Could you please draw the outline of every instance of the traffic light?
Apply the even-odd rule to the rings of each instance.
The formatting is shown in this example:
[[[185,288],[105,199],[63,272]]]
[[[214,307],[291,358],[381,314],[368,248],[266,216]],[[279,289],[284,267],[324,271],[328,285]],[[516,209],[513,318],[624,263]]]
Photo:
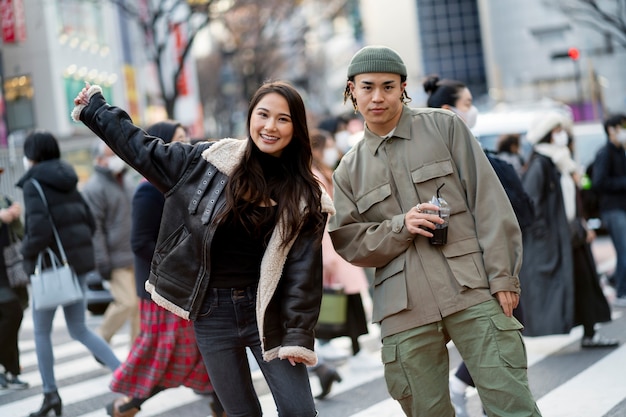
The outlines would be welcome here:
[[[557,59],[568,58],[573,61],[577,61],[580,57],[580,52],[578,48],[574,47],[570,47],[567,51],[562,51],[553,53],[551,56],[552,59]]]
[[[578,48],[572,47],[571,46],[568,50],[568,55],[571,60],[576,61],[579,59],[580,55]]]

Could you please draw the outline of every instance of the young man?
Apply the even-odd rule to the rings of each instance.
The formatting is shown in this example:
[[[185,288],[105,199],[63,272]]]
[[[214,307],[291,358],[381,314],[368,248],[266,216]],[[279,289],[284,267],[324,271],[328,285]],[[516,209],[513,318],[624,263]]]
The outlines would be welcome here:
[[[507,196],[480,146],[462,120],[451,112],[439,109],[412,109],[406,106],[406,68],[399,55],[388,47],[370,46],[357,52],[349,65],[345,95],[362,114],[366,123],[364,138],[345,155],[334,174],[336,215],[331,218],[330,233],[336,250],[347,260],[359,266],[375,268],[373,320],[381,324],[382,354],[388,391],[401,405],[407,416],[454,417],[448,389],[449,363],[446,342],[453,340],[474,378],[486,411],[491,416],[541,416],[528,386],[526,357],[520,330],[522,326],[511,314],[519,302],[519,272],[522,256],[521,232]],[[427,214],[439,207],[429,202],[433,196],[445,198],[451,210],[446,245],[432,245],[429,240],[436,224],[444,223],[437,214]]]
[[[614,277],[617,296],[613,306],[620,307],[626,307],[626,156],[625,152],[626,146],[626,114],[618,114],[608,118],[603,125],[608,139],[606,145],[598,152],[593,166],[592,181],[593,187],[599,194],[599,206],[601,220],[609,232],[617,254],[617,263]]]

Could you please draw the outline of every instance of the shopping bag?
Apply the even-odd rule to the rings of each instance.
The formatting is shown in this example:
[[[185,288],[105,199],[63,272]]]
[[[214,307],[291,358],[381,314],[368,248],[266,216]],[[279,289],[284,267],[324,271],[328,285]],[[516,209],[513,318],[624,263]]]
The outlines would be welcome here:
[[[71,267],[66,263],[61,263],[56,255],[50,248],[47,248],[38,255],[35,272],[30,276],[31,284],[31,289],[34,307],[36,310],[47,309],[51,309],[76,302],[83,298],[83,293],[75,273]],[[44,258],[47,256],[50,260],[50,267],[43,269]]]
[[[324,288],[318,321],[315,329],[316,337],[323,339],[330,339],[342,336],[346,334],[347,316],[347,296],[342,289]]]
[[[10,244],[2,249],[8,278],[10,286],[14,288],[22,287],[26,287],[30,282],[28,274],[24,271],[23,264],[23,257],[21,253],[21,241],[13,231],[9,227],[9,236]]]

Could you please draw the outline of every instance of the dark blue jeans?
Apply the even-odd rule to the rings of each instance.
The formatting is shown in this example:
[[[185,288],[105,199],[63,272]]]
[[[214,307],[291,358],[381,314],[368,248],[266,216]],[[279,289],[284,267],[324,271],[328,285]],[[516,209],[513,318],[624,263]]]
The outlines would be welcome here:
[[[615,280],[617,295],[619,297],[626,297],[626,210],[615,209],[601,212],[601,219],[610,234],[616,253],[616,269],[613,276]]]
[[[204,301],[200,317],[194,323],[197,342],[213,386],[229,417],[253,417],[262,416],[261,406],[254,388],[245,347],[250,348],[264,376],[271,391],[278,410],[278,415],[282,417],[314,417],[316,412],[309,382],[307,370],[305,364],[298,364],[294,367],[286,360],[275,359],[269,362],[263,360],[256,318],[256,288],[244,289],[210,289]]]

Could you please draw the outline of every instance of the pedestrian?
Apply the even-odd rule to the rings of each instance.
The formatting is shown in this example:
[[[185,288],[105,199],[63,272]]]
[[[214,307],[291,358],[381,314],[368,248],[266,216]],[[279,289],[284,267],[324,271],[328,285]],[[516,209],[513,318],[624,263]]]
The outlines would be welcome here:
[[[497,157],[507,162],[513,166],[520,179],[525,169],[525,164],[522,156],[520,153],[520,134],[505,134],[498,139],[497,148]]]
[[[605,120],[604,127],[607,138],[607,142],[599,151],[593,164],[592,187],[599,195],[599,207],[602,224],[609,232],[616,254],[616,268],[612,278],[615,283],[617,297],[612,304],[617,307],[626,307],[626,153],[626,114],[617,114],[609,117]]]
[[[319,340],[319,350],[328,352],[329,340],[336,337],[348,336],[351,340],[353,355],[357,354],[360,349],[358,337],[368,332],[365,312],[360,292],[367,291],[368,285],[364,271],[360,268],[352,265],[339,256],[333,248],[327,228],[325,228],[322,244],[323,272],[323,284],[325,288],[340,289],[346,296],[346,321],[341,332],[326,333],[318,326],[315,333]],[[339,160],[339,153],[334,138],[330,132],[315,129],[310,132],[313,161],[312,165],[313,173],[332,199],[332,173]],[[324,361],[324,363],[318,363],[314,370],[319,378],[322,391],[317,398],[321,399],[327,397],[334,381],[341,382],[341,378],[336,369]],[[319,356],[325,359],[329,359],[321,352]]]
[[[193,321],[197,342],[215,390],[229,416],[259,416],[263,413],[253,385],[245,347],[252,352],[270,388],[280,416],[313,417],[316,412],[306,367],[315,365],[314,328],[319,313],[322,291],[321,241],[327,214],[334,212],[331,199],[323,191],[311,171],[311,150],[303,101],[295,89],[285,82],[271,82],[262,85],[251,98],[247,118],[248,137],[244,139],[224,139],[214,142],[200,142],[193,146],[178,143],[164,144],[133,125],[125,111],[107,104],[98,86],[86,86],[75,99],[74,120],[79,120],[95,132],[119,155],[165,195],[163,218],[146,288],[155,302],[182,317]]]
[[[587,226],[587,223],[583,216],[581,192],[579,185],[580,180],[576,181],[573,176],[561,179],[566,215],[569,225],[572,253],[574,280],[574,325],[583,325],[583,335],[581,342],[581,348],[613,348],[619,345],[619,340],[608,338],[596,331],[597,324],[611,321],[611,310],[600,284],[600,279],[590,244],[596,237],[595,232]],[[564,125],[568,138],[567,148],[571,156],[574,152],[574,141],[568,121],[564,121]],[[563,172],[561,176],[567,176]]]
[[[23,389],[28,388],[29,384],[19,378],[21,371],[18,338],[24,311],[28,306],[28,292],[26,286],[13,287],[10,285],[3,251],[0,251],[0,385],[0,389]],[[11,234],[21,237],[23,233],[23,225],[21,221],[22,208],[20,204],[11,200],[8,196],[0,195],[0,247],[5,247],[11,245]],[[5,170],[0,168],[0,174]]]
[[[132,196],[136,187],[129,175],[127,165],[103,142],[98,141],[93,147],[94,161],[94,171],[85,183],[81,191],[90,207],[96,222],[96,232],[94,236],[94,246],[98,272],[108,283],[113,300],[105,310],[102,322],[97,331],[106,342],[110,343],[113,336],[128,322],[130,347],[139,333],[139,321],[138,298],[136,294],[133,265],[134,257],[130,244],[131,222],[131,206]]]
[[[473,104],[473,97],[468,87],[461,81],[449,79],[440,80],[438,76],[434,75],[426,78],[423,84],[424,90],[428,94],[427,107],[442,108],[455,112],[470,128],[474,128],[479,112]],[[493,152],[485,151],[487,157],[503,187],[512,206],[519,224],[522,231],[534,220],[534,214],[532,202],[524,190],[520,178],[512,165],[500,159]],[[466,392],[469,386],[475,387],[475,383],[469,372],[466,363],[462,362],[450,379],[450,389],[451,399],[457,417],[465,417],[469,415],[466,408]],[[513,315],[523,324],[523,318],[522,309],[519,304],[513,311]]]
[[[138,412],[145,401],[164,390],[184,385],[203,395],[212,395],[213,417],[221,417],[225,415],[210,383],[207,372],[198,349],[192,323],[179,317],[153,302],[144,287],[149,277],[150,267],[158,236],[165,198],[162,193],[151,183],[144,180],[136,189],[132,202],[131,246],[134,254],[134,265],[136,292],[139,299],[140,323],[140,333],[131,347],[128,357],[114,373],[110,387],[112,391],[124,394],[106,407],[108,414],[115,417],[132,417]],[[189,139],[183,126],[178,122],[167,120],[151,125],[146,131],[149,135],[160,138],[166,143],[179,142],[188,143]]]
[[[35,130],[26,137],[23,147],[26,172],[19,180],[17,184],[23,191],[25,215],[25,230],[22,245],[22,252],[24,256],[24,267],[27,273],[33,274],[39,253],[49,247],[55,251],[56,256],[60,257],[55,241],[51,221],[55,224],[70,265],[76,273],[84,294],[87,274],[95,269],[94,250],[92,239],[95,229],[95,223],[88,206],[77,189],[78,177],[73,167],[61,159],[60,151],[57,140],[51,133],[41,130]],[[59,416],[62,411],[62,401],[58,393],[54,372],[54,354],[51,338],[53,321],[57,308],[37,310],[33,308],[33,317],[35,345],[38,366],[43,385],[44,399],[41,407],[38,411],[31,413],[30,417],[46,417],[51,409]],[[85,325],[86,299],[79,301],[62,307],[67,328],[72,339],[79,341],[100,361],[113,371],[119,366],[120,362],[106,342]],[[37,180],[40,184],[47,201],[47,209],[31,179]]]
[[[474,377],[488,416],[517,415],[540,416],[528,385],[526,353],[520,333],[522,326],[511,314],[519,301],[520,286],[517,276],[521,263],[521,233],[514,213],[503,188],[479,145],[464,122],[449,111],[438,109],[413,109],[406,106],[406,67],[397,52],[385,46],[366,46],[354,55],[348,68],[348,80],[344,95],[364,117],[366,126],[364,137],[341,161],[334,174],[336,215],[331,217],[329,228],[335,249],[347,260],[356,265],[376,268],[373,305],[373,321],[381,324],[382,356],[388,390],[407,416],[455,416],[448,390],[449,361],[446,344],[452,339]],[[447,243],[438,246],[430,243],[435,227],[446,222],[436,214],[440,207],[432,202],[442,205],[443,198],[450,209]]]
[[[580,347],[615,347],[619,343],[615,340],[606,338],[595,331],[595,323],[610,321],[610,310],[601,289],[593,259],[584,259],[592,253],[586,245],[590,237],[580,219],[577,184],[579,180],[576,163],[572,158],[569,146],[570,139],[566,129],[570,123],[569,118],[556,111],[543,113],[533,121],[527,134],[527,139],[533,146],[527,169],[522,178],[524,187],[533,201],[535,216],[533,224],[524,231],[524,262],[520,275],[525,295],[522,299],[525,324],[524,334],[528,336],[539,336],[557,334],[568,334],[575,325],[583,324],[583,336]]]

